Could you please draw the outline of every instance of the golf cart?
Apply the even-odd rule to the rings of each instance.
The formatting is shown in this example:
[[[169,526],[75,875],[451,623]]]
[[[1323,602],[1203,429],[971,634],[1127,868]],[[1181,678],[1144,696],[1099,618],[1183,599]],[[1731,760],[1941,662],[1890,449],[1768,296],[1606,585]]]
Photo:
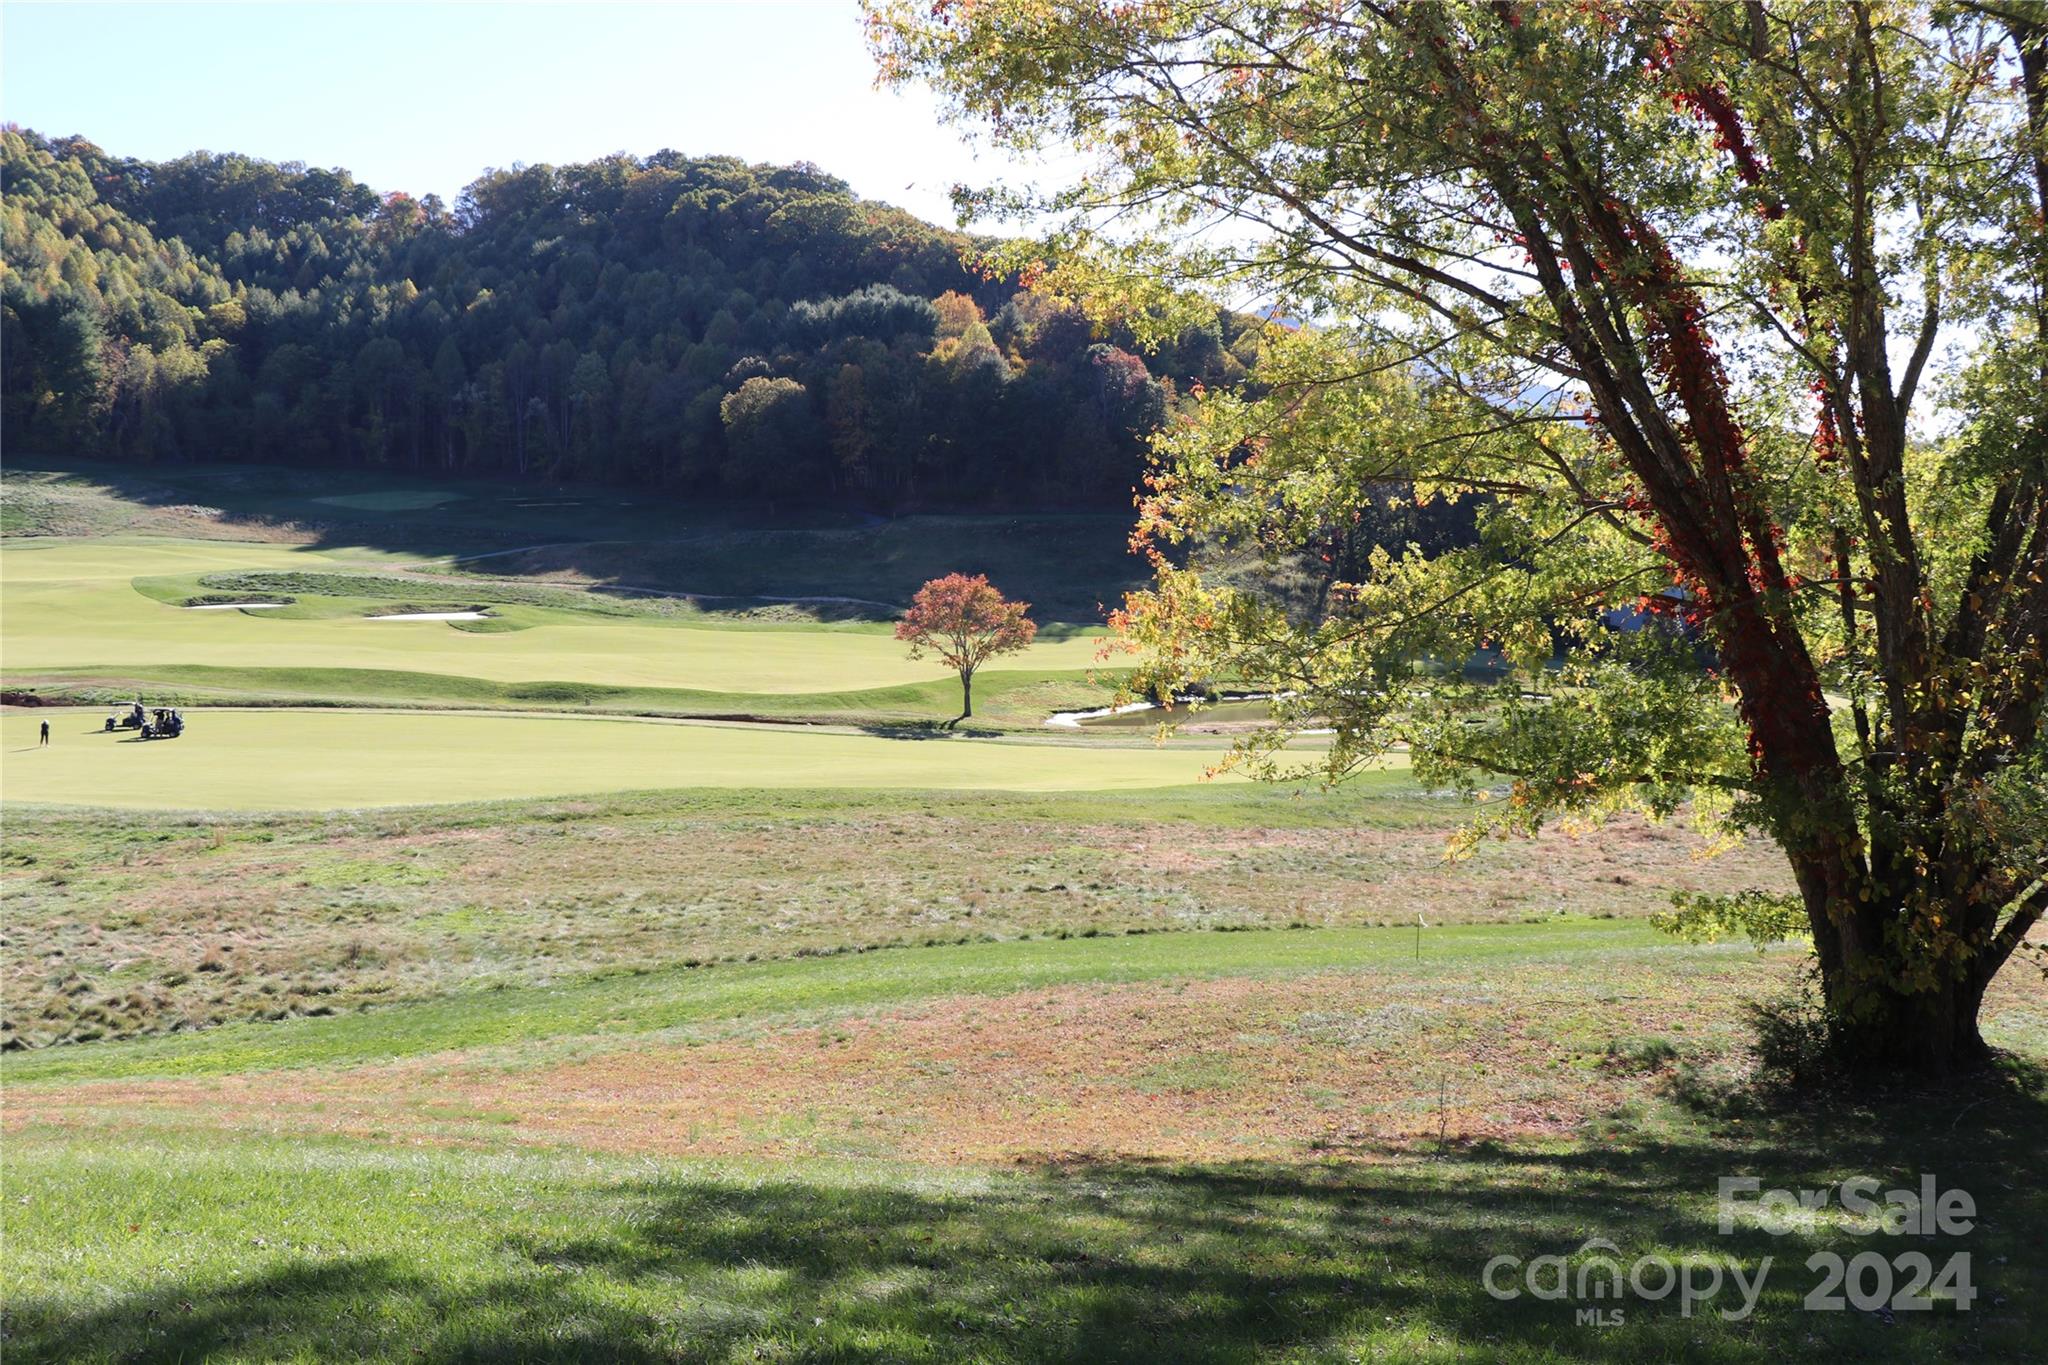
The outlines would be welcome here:
[[[152,718],[141,725],[139,737],[144,740],[159,739],[173,739],[181,737],[185,724],[179,711],[169,708],[157,708],[152,714]]]
[[[146,724],[146,714],[142,703],[138,700],[124,711],[119,708],[105,718],[104,732],[111,733],[124,729],[144,729]]]

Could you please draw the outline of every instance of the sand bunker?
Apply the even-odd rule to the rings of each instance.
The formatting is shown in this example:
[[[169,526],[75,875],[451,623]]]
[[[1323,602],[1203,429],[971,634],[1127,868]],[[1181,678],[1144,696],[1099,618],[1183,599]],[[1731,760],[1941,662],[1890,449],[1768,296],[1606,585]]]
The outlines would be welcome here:
[[[208,603],[187,605],[184,609],[191,610],[245,610],[280,609],[291,604],[276,602],[243,602],[241,603]]]
[[[1146,701],[1136,701],[1124,705],[1080,711],[1054,713],[1045,722],[1047,726],[1058,728],[1080,728],[1083,722],[1159,709],[1154,703]]]

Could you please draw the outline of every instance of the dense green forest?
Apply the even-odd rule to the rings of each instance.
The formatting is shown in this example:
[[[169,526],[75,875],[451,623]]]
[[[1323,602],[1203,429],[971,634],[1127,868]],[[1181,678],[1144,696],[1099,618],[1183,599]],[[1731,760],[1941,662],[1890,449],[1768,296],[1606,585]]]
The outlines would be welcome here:
[[[887,511],[936,506],[1124,505],[1143,463],[1143,439],[1191,384],[1223,385],[1243,377],[1259,340],[1253,320],[1228,313],[1142,355],[1127,335],[1101,334],[1075,309],[974,270],[971,240],[859,196],[821,169],[658,154],[485,172],[450,207],[434,196],[377,193],[345,172],[203,152],[160,164],[112,157],[86,140],[3,129],[4,439],[10,450],[140,460],[243,459],[440,472],[613,480],[755,499],[808,501]]]

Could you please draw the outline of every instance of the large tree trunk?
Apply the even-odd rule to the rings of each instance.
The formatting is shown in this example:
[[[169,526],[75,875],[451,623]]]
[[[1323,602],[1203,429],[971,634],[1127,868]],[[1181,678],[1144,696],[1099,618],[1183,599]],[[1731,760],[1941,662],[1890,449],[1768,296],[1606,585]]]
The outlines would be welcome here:
[[[1915,871],[1911,859],[1881,859],[1858,886],[1855,900],[1847,904],[1828,894],[1810,853],[1788,849],[1813,927],[1835,1058],[1851,1073],[1941,1077],[1973,1070],[1993,1056],[1980,1031],[1979,1016],[1987,988],[2048,908],[2048,880],[2037,880],[2015,900],[1985,896],[1992,867],[1969,853],[1934,859]],[[2011,861],[2014,851],[2006,849],[1991,862]]]
[[[1843,1069],[1860,1076],[1901,1075],[1938,1078],[1970,1071],[1989,1061],[1991,1054],[1981,1035],[1978,1017],[1986,984],[1972,977],[1945,981],[1928,989],[1910,992],[1887,985],[1860,983],[1846,973],[1828,985],[1831,1040]]]

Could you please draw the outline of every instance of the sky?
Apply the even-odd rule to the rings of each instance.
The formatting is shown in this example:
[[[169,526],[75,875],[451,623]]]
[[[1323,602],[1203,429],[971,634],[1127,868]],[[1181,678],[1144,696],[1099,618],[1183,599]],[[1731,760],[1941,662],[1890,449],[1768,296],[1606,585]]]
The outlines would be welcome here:
[[[203,148],[347,169],[376,190],[439,194],[449,202],[486,167],[588,160],[615,151],[737,155],[754,162],[810,161],[850,182],[856,192],[949,224],[953,183],[986,183],[1019,171],[999,154],[969,149],[960,130],[941,125],[929,92],[876,91],[856,0],[757,0],[751,3],[583,4],[87,4],[6,0],[0,7],[0,118],[55,136],[80,133],[113,155],[160,160]]]

